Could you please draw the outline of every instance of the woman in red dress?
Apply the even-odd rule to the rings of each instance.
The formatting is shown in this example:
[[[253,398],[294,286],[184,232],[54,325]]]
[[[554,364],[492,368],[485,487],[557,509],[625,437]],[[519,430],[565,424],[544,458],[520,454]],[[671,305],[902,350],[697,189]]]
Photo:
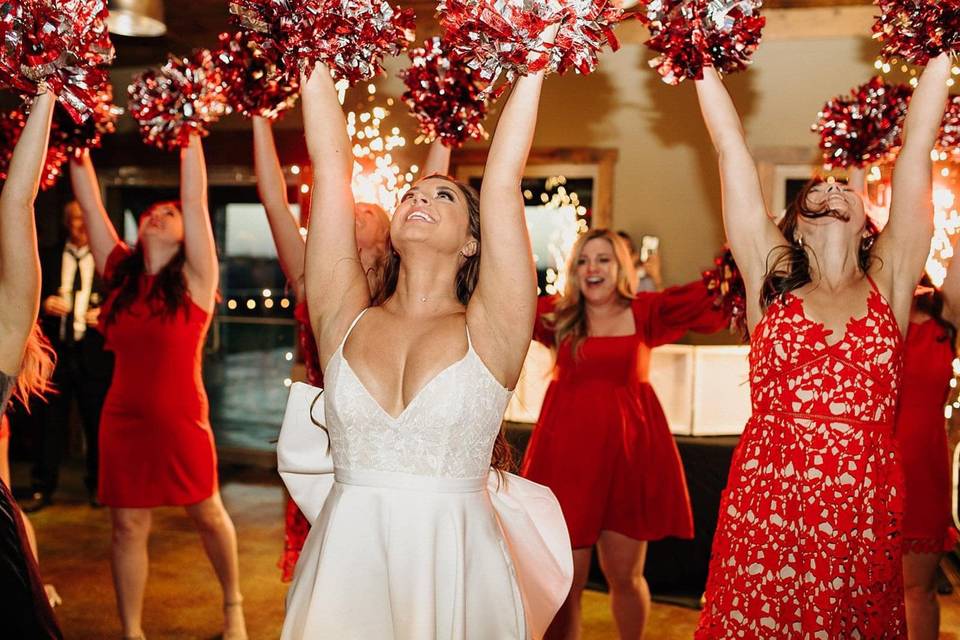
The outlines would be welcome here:
[[[954,306],[960,299],[960,260],[953,260],[941,291],[934,289],[924,281],[915,300],[906,340],[903,376],[895,433],[902,460],[905,489],[903,527],[903,561],[907,627],[911,640],[936,640],[939,633],[939,611],[936,586],[937,571],[943,552],[951,550],[957,541],[957,533],[951,518],[951,488],[949,454],[943,409],[949,396],[956,350],[957,323],[960,319]]]
[[[290,208],[287,196],[287,187],[277,153],[270,120],[259,116],[253,116],[255,167],[259,194],[266,211],[282,271],[293,290],[296,302],[294,316],[298,323],[299,348],[305,364],[307,382],[314,387],[323,387],[323,376],[305,302],[304,287],[304,267],[305,238],[300,232],[301,224],[295,218]],[[361,262],[366,274],[370,290],[376,298],[380,289],[383,267],[387,255],[390,220],[386,213],[380,206],[370,203],[356,203],[355,212],[357,246]],[[284,551],[279,564],[284,582],[292,580],[294,569],[311,525],[288,495],[285,501],[285,522]],[[449,170],[450,149],[438,141],[432,143],[424,169],[424,175],[444,174]]]
[[[219,494],[213,434],[208,419],[208,403],[201,375],[202,349],[216,301],[219,268],[207,204],[205,163],[199,137],[194,134],[181,153],[181,203],[157,203],[140,217],[138,241],[133,250],[120,241],[101,201],[96,177],[88,153],[72,161],[71,174],[75,195],[83,210],[95,263],[111,290],[100,318],[107,348],[115,352],[116,366],[101,420],[100,500],[111,509],[113,529],[112,563],[118,606],[125,638],[143,638],[142,609],[148,566],[147,549],[152,507],[182,505],[194,522],[223,589],[224,639],[246,639],[239,580],[236,532]]]
[[[893,433],[903,348],[916,286],[928,253],[933,227],[930,156],[946,103],[950,61],[946,54],[930,61],[912,98],[893,180],[891,218],[882,235],[869,223],[862,198],[853,188],[830,180],[813,180],[799,195],[778,227],[767,214],[758,175],[735,108],[716,71],[708,68],[696,85],[705,121],[720,158],[724,220],[730,246],[747,288],[747,324],[751,336],[750,375],[753,412],[736,451],[720,508],[703,611],[695,637],[699,640],[718,638],[903,638],[906,634],[901,557],[903,482]]]
[[[552,488],[560,503],[570,531],[575,571],[571,592],[550,628],[547,638],[577,638],[580,632],[580,600],[587,581],[592,547],[596,544],[602,568],[610,588],[612,609],[621,638],[641,637],[651,602],[643,573],[647,542],[670,536],[690,538],[694,535],[692,515],[681,461],[664,413],[649,381],[650,349],[679,339],[688,331],[715,332],[728,324],[701,281],[657,293],[635,294],[636,276],[627,245],[617,234],[601,228],[582,235],[572,249],[563,298],[540,298],[534,338],[557,351],[556,366],[521,469],[523,476]]]

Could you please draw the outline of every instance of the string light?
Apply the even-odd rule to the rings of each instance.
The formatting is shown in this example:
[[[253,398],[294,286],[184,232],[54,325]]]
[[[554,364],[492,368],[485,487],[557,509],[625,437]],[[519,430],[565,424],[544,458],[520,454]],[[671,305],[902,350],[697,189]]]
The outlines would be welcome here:
[[[385,106],[372,104],[366,107],[360,107],[346,114],[347,131],[351,138],[354,158],[352,185],[355,201],[378,204],[386,211],[391,212],[399,202],[399,198],[412,182],[419,168],[414,165],[405,171],[398,166],[392,154],[394,150],[405,147],[407,142],[398,127],[392,127],[388,132],[381,129],[390,112]],[[368,102],[376,100],[376,86],[372,84],[367,86]],[[388,99],[385,104],[392,105],[393,101]]]

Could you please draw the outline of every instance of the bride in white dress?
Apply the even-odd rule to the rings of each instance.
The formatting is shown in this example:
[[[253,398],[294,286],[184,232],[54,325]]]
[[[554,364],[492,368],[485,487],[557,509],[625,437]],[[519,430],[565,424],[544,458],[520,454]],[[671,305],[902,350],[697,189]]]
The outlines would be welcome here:
[[[508,640],[540,637],[569,591],[572,569],[569,539],[559,506],[549,489],[490,468],[500,462],[501,420],[530,343],[536,303],[536,276],[525,221],[520,182],[534,132],[543,73],[519,79],[505,105],[489,153],[481,194],[444,176],[425,177],[406,193],[391,222],[392,256],[386,270],[383,303],[370,307],[370,291],[356,251],[351,142],[328,68],[319,64],[302,90],[306,137],[315,177],[305,268],[307,302],[326,381],[325,393],[316,401],[318,390],[300,384],[293,387],[278,448],[280,470],[291,493],[312,524],[289,593],[282,637],[357,640]]]

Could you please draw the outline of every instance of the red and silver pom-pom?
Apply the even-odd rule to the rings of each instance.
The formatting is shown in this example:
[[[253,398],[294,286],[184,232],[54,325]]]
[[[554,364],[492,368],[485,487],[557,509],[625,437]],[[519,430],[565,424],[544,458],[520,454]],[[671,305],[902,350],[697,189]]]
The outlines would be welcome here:
[[[442,0],[437,8],[444,31],[443,39],[448,45],[451,54],[461,59],[488,83],[488,93],[498,94],[502,89],[494,91],[493,87],[502,74],[509,83],[519,76],[524,76],[547,68],[551,61],[552,47],[543,41],[548,27],[560,21],[562,16],[555,4],[548,0]]]
[[[62,148],[67,155],[77,157],[86,149],[92,149],[101,147],[102,137],[116,132],[117,121],[124,110],[114,104],[111,85],[107,85],[104,90],[97,97],[97,102],[90,117],[81,123],[76,123],[68,116],[64,110],[57,109],[54,114],[50,135],[50,147],[56,146]]]
[[[23,111],[18,109],[0,114],[0,179],[6,180],[14,149],[26,124],[27,114]],[[63,174],[63,167],[69,159],[66,149],[52,140],[48,147],[45,160],[40,179],[40,187],[45,190],[55,185]]]
[[[386,0],[231,0],[230,9],[242,28],[265,35],[270,47],[276,47],[287,68],[310,72],[316,62],[325,62],[336,78],[347,80],[352,84],[369,79],[383,70],[382,62],[385,57],[399,55],[414,40],[415,22],[413,10],[391,6]]]
[[[703,273],[703,280],[708,290],[715,296],[713,304],[716,309],[721,309],[725,315],[729,318],[731,330],[746,335],[746,291],[744,281],[731,252],[729,248],[725,248],[722,254],[714,259],[714,268]]]
[[[881,11],[873,27],[874,35],[882,41],[882,55],[887,58],[899,56],[914,64],[923,66],[931,59],[944,52],[960,53],[960,0],[875,0]]]
[[[874,77],[865,84],[853,89],[849,95],[837,96],[826,103],[818,115],[818,120],[811,128],[820,135],[820,145],[823,155],[824,166],[829,169],[836,167],[862,167],[891,160],[902,143],[902,129],[911,93],[910,88],[904,85],[889,85],[880,77]]]
[[[677,85],[685,79],[702,79],[704,67],[713,67],[723,75],[743,70],[750,64],[750,59],[760,42],[765,19],[760,13],[762,0],[659,0],[649,6],[645,18],[652,37],[645,44],[659,54],[650,61],[667,84]]]
[[[441,39],[436,37],[426,40],[423,47],[410,50],[408,54],[413,64],[399,73],[406,86],[406,90],[401,97],[408,105],[419,123],[423,138],[429,141],[439,138],[446,146],[457,147],[467,140],[485,138],[487,134],[482,125],[488,107],[485,91],[487,84],[475,70],[471,69],[458,60],[448,57]]]
[[[33,97],[44,85],[57,94],[62,105],[77,123],[89,116],[96,103],[97,95],[109,81],[105,67],[113,61],[114,51],[106,25],[107,9],[106,0],[21,0],[4,2],[0,7],[0,27],[3,31],[3,53],[0,57],[0,84]]]
[[[299,90],[299,79],[295,73],[290,73],[280,61],[276,48],[265,44],[266,38],[254,32],[244,30],[235,34],[223,33],[218,36],[221,46],[215,53],[216,62],[220,68],[225,93],[231,108],[248,117],[258,116],[274,119],[296,103]]]
[[[207,126],[230,111],[224,94],[221,75],[208,49],[196,50],[189,58],[170,57],[160,69],[150,69],[136,76],[127,91],[130,97],[129,112],[137,122],[144,140],[148,144],[167,150],[183,147],[188,143],[192,132],[204,136],[208,134]]]
[[[572,68],[582,74],[591,73],[597,67],[599,54],[605,45],[609,45],[613,51],[618,50],[620,45],[614,33],[613,27],[624,19],[624,10],[609,0],[565,0],[561,13],[564,17],[551,50],[550,63],[550,70],[563,74]]]

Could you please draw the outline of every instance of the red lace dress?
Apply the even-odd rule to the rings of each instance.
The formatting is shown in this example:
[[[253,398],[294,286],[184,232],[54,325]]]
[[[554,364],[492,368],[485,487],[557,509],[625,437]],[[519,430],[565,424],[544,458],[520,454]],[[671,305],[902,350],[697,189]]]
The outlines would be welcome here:
[[[901,393],[895,431],[902,461],[905,484],[905,507],[903,523],[904,552],[938,553],[952,549],[957,539],[951,516],[951,489],[949,456],[943,408],[947,400],[953,375],[952,361],[955,357],[955,350],[948,334],[940,324],[931,319],[921,323],[911,323],[907,335]]]
[[[288,582],[292,580],[294,570],[311,525],[288,494],[285,503],[285,522],[284,551],[278,566],[282,569],[282,580]],[[316,345],[305,303],[298,303],[295,308],[294,316],[298,323],[299,345],[306,369],[307,383],[317,387],[323,387],[323,377]]]
[[[649,380],[651,349],[678,340],[688,331],[715,332],[728,325],[725,315],[713,307],[713,297],[700,282],[655,293],[640,293],[632,303],[636,333],[617,337],[589,337],[582,343],[579,359],[574,359],[569,339],[560,346],[552,379],[522,464],[521,475],[552,489],[562,507],[574,549],[593,546],[603,530],[614,531],[638,540],[654,540],[669,536],[693,538],[693,520],[682,464],[665,416]],[[553,335],[542,316],[552,310],[555,298],[540,298],[534,338],[553,348]]]
[[[902,339],[892,311],[874,286],[865,317],[850,320],[839,342],[828,344],[831,332],[805,315],[802,300],[791,294],[771,305],[753,333],[750,357],[752,414],[734,456],[715,534],[704,609],[694,638],[793,638],[835,640],[905,638],[900,529],[903,504],[902,475],[892,434],[902,362]]]

